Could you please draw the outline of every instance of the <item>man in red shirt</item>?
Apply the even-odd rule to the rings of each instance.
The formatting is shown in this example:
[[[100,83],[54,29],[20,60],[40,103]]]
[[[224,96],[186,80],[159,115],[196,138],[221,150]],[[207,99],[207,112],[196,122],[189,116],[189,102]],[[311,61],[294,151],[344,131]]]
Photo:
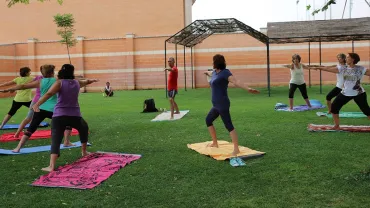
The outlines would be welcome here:
[[[174,99],[177,93],[178,87],[177,88],[178,71],[177,67],[175,65],[175,61],[173,57],[170,57],[168,60],[168,64],[170,68],[171,69],[164,69],[168,71],[169,71],[168,82],[168,95],[171,107],[171,119],[175,118],[174,117],[174,114],[179,114],[179,110],[177,104]]]

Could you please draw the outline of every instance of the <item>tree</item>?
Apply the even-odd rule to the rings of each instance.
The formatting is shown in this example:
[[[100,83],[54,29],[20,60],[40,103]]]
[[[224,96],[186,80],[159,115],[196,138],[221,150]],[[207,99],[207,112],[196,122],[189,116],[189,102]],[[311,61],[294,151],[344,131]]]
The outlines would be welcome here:
[[[20,3],[25,4],[29,4],[29,1],[31,0],[6,0],[8,3],[8,7],[10,7],[16,4]],[[61,5],[63,2],[63,0],[55,0]],[[45,0],[36,0],[42,2],[47,1]],[[47,0],[49,1],[51,0]]]
[[[73,28],[74,26],[75,21],[72,14],[58,14],[54,16],[54,21],[59,29],[57,30],[57,34],[61,36],[62,38],[62,40],[60,40],[61,43],[66,45],[67,47],[68,55],[70,63],[71,64],[70,54],[69,52],[69,48],[73,46],[77,43],[77,40],[73,37],[75,29]]]
[[[327,9],[328,11],[329,6],[333,4],[336,4],[336,0],[329,0],[329,1],[325,3],[325,5],[321,8],[314,10],[312,13],[313,16],[321,11],[322,12],[326,11]],[[311,9],[311,5],[306,5],[306,9],[309,10]],[[369,6],[370,8],[370,1],[368,0],[364,0]],[[300,0],[296,0],[296,4],[298,4]],[[346,7],[347,0],[346,1],[345,5]]]

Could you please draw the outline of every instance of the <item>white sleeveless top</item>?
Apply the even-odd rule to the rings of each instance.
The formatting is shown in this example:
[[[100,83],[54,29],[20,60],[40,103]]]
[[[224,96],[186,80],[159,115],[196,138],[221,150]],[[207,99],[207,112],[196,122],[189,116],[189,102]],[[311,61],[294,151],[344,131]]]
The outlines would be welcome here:
[[[295,64],[294,66],[294,69],[290,69],[291,77],[290,83],[294,84],[301,85],[305,83],[303,69],[302,65],[301,63],[299,68],[296,68]]]
[[[337,87],[341,89],[343,88],[344,80],[342,71],[346,69],[346,67],[347,66],[338,64],[337,66],[338,72],[336,75],[337,76],[337,80],[336,87]]]

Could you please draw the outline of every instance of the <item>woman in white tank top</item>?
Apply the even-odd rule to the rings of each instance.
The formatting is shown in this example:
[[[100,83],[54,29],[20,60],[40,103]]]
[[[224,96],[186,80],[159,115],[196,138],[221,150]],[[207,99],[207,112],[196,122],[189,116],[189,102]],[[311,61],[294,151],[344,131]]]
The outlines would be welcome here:
[[[336,87],[331,90],[327,95],[326,98],[328,108],[328,112],[330,115],[331,111],[331,100],[339,94],[342,90],[344,82],[343,75],[341,72],[341,71],[345,70],[346,66],[346,55],[342,53],[341,53],[337,55],[338,65],[321,67],[317,67],[316,69],[324,70],[332,68],[337,71],[336,72],[337,80]]]
[[[307,89],[304,78],[304,74],[303,69],[309,69],[309,67],[301,63],[301,59],[300,55],[296,54],[295,53],[292,57],[292,64],[284,65],[283,66],[290,69],[291,77],[290,83],[289,86],[289,102],[290,110],[293,111],[293,102],[294,94],[297,88],[299,89],[308,107],[312,107],[308,98],[307,91]]]

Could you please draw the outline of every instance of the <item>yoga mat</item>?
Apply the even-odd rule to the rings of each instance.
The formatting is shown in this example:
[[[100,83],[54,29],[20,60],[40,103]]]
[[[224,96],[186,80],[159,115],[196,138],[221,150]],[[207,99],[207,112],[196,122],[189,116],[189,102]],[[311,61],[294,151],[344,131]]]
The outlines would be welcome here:
[[[339,115],[340,118],[367,118],[367,116],[361,112],[340,112]],[[332,114],[329,114],[325,112],[316,112],[317,116],[332,118]]]
[[[306,105],[301,105],[297,106],[294,106],[293,108],[293,112],[299,112],[313,110],[322,109],[326,107],[327,106],[313,106],[310,108]],[[288,106],[286,107],[275,107],[275,110],[278,111],[290,111],[290,110]]]
[[[210,147],[206,146],[212,143],[212,141],[205,142],[192,144],[188,144],[187,147],[198,152],[199,153],[205,155],[207,155],[217,160],[224,160],[229,159],[233,157],[231,154],[233,150],[233,144],[229,142],[221,140],[219,140],[218,143],[218,148],[212,147]],[[265,152],[256,151],[246,147],[240,146],[239,145],[240,153],[236,156],[242,158],[247,158],[252,157],[261,156],[265,154]]]
[[[308,127],[308,131],[315,132],[366,132],[370,133],[370,126],[359,126],[345,125],[341,125],[339,130],[334,130],[330,129],[333,128],[333,125],[323,125],[309,124]]]
[[[51,138],[51,130],[36,130],[32,135],[29,140],[44,139]],[[19,141],[22,137],[24,133],[22,132],[21,131],[19,138],[15,138],[14,135],[16,133],[7,133],[0,136],[0,142],[6,142],[15,141]],[[76,129],[72,129],[71,136],[74,136],[79,134],[77,130]]]
[[[96,153],[93,153],[80,159],[74,163],[70,164],[60,167],[55,171],[53,171],[43,176],[42,176],[31,184],[32,186],[53,187],[71,188],[78,189],[91,189],[97,186],[119,170],[132,162],[137,160],[141,158],[141,155],[129,154],[105,153],[100,152]]]
[[[309,100],[312,107],[310,108],[306,105],[304,105],[294,106],[293,109],[294,112],[298,112],[312,110],[321,109],[326,107],[325,105],[321,105],[323,104],[318,100]],[[291,111],[288,105],[283,103],[276,103],[275,108],[276,111]]]
[[[19,128],[19,124],[8,124],[4,125],[2,129],[17,129]],[[41,122],[43,123],[40,123],[39,127],[48,127],[49,125],[49,123],[45,122]],[[29,124],[28,124],[24,127],[27,128],[29,127]]]
[[[50,151],[51,147],[51,145],[47,145],[45,146],[41,146],[25,148],[22,148],[19,153],[15,153],[11,151],[13,150],[1,149],[0,150],[0,156],[1,154],[6,155],[13,155],[28,154],[32,153],[41,152]],[[68,149],[72,148],[81,147],[81,143],[79,142],[74,142],[75,146],[65,147],[61,143],[60,147],[61,151],[63,149]],[[89,146],[92,145],[88,143],[87,145]]]
[[[158,115],[153,119],[150,121],[169,121],[178,120],[185,116],[189,111],[190,110],[182,110],[181,112],[180,110],[180,114],[174,114],[174,119],[170,119],[171,113],[170,111],[164,112]]]

